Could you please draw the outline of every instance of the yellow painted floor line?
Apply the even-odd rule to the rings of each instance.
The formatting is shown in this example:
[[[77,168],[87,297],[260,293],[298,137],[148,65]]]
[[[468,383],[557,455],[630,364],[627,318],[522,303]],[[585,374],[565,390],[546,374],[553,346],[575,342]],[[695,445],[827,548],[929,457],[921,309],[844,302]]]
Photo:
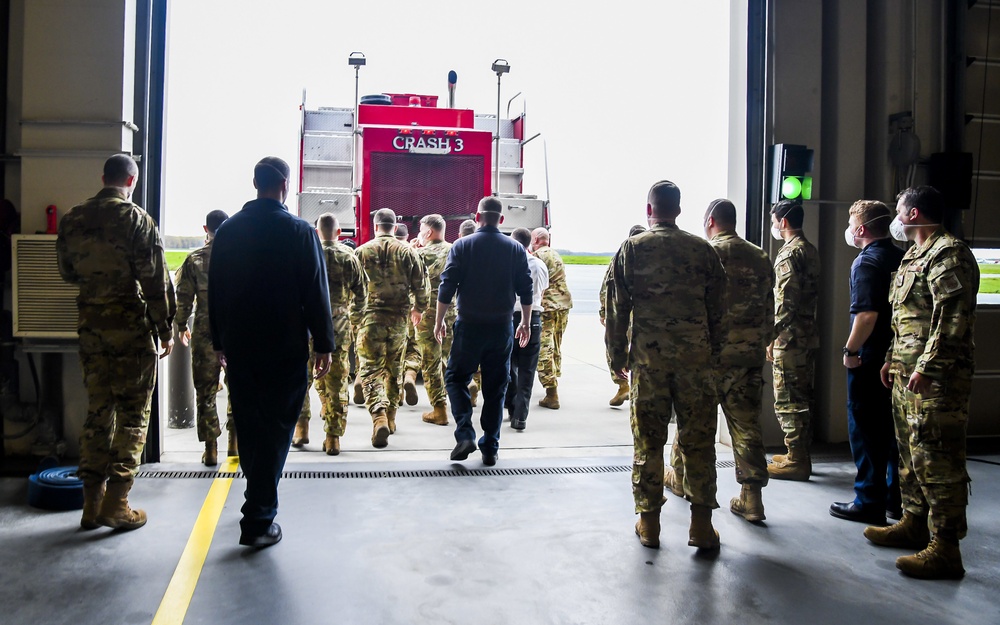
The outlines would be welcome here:
[[[182,625],[200,576],[221,514],[232,484],[232,478],[215,478],[209,491],[159,607],[151,625]],[[239,462],[238,457],[228,457],[222,470],[226,472],[233,473],[237,471]]]

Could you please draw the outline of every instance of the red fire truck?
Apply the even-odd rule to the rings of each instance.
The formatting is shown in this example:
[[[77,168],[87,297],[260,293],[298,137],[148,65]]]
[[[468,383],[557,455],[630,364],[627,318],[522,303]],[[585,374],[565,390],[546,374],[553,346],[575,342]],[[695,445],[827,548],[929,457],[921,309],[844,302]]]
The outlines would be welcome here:
[[[492,194],[497,181],[496,195],[504,203],[504,222],[500,228],[507,233],[518,227],[549,226],[549,200],[522,193],[524,145],[539,135],[526,138],[524,112],[512,119],[500,119],[498,148],[493,142],[497,127],[497,115],[477,114],[473,110],[439,106],[435,95],[387,93],[362,97],[355,108],[320,108],[310,111],[302,101],[298,210],[301,217],[311,222],[327,211],[337,216],[345,238],[351,238],[359,245],[373,238],[372,213],[382,207],[393,209],[401,223],[407,224],[411,233],[415,233],[422,215],[440,213],[447,221],[446,240],[455,240],[460,222],[474,216],[480,198]],[[499,171],[494,170],[494,151],[499,150]]]

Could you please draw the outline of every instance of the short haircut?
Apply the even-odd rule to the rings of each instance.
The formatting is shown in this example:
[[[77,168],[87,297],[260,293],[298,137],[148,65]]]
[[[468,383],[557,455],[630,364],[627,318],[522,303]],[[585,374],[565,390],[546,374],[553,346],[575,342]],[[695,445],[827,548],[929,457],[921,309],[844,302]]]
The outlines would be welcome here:
[[[902,200],[904,208],[918,208],[923,215],[932,221],[941,222],[944,212],[944,199],[942,195],[936,188],[929,186],[919,186],[909,188],[901,192],[897,197],[897,201]]]
[[[395,225],[393,233],[395,237],[399,239],[405,240],[409,237],[408,225],[401,223]]]
[[[632,226],[629,230],[628,236],[631,237],[646,231],[647,229],[645,226],[638,224]]]
[[[511,238],[521,244],[526,249],[530,248],[532,237],[531,232],[526,228],[520,227],[515,229],[511,233]]]
[[[502,215],[503,204],[499,199],[493,196],[486,196],[479,201],[477,211],[480,216],[480,221],[483,225],[492,226],[497,226],[500,222]]]
[[[475,233],[477,226],[475,221],[471,219],[467,219],[462,222],[459,227],[459,237],[467,236]]]
[[[680,214],[680,189],[673,183],[665,179],[654,184],[650,189],[647,199],[649,204],[653,210],[653,214],[659,217],[674,218]]]
[[[396,215],[390,208],[380,208],[374,213],[373,218],[375,224],[379,231],[389,233],[393,233],[396,222]]]
[[[804,212],[802,206],[795,202],[788,200],[782,200],[772,207],[770,213],[778,219],[786,219],[791,229],[798,230],[802,228],[804,217]]]
[[[716,223],[720,226],[726,226],[734,228],[737,224],[737,214],[735,205],[728,199],[721,198],[712,201],[707,208],[704,222],[708,222],[708,218],[713,218]]]
[[[439,214],[428,214],[420,219],[420,223],[427,226],[434,231],[440,233],[444,232],[446,225],[444,218]]]
[[[210,212],[206,217],[206,227],[210,233],[214,235],[223,222],[229,218],[228,214],[221,210],[217,209]]]
[[[283,182],[289,180],[290,174],[290,167],[285,161],[277,157],[268,156],[262,159],[254,166],[254,183],[258,191],[272,191],[280,188]]]
[[[317,221],[317,227],[323,239],[328,241],[333,240],[336,232],[339,228],[339,221],[336,216],[328,212],[321,215]]]
[[[858,226],[864,226],[867,232],[871,234],[873,238],[883,238],[889,235],[888,227],[894,216],[887,205],[880,201],[870,200],[858,200],[850,207],[849,214],[855,217]]]
[[[548,229],[544,227],[539,227],[534,229],[531,233],[532,237],[539,240],[548,242],[550,239],[550,233]]]
[[[135,162],[131,156],[126,154],[116,154],[107,159],[104,165],[103,174],[105,184],[113,186],[121,186],[125,184],[130,177],[138,175],[138,168]]]

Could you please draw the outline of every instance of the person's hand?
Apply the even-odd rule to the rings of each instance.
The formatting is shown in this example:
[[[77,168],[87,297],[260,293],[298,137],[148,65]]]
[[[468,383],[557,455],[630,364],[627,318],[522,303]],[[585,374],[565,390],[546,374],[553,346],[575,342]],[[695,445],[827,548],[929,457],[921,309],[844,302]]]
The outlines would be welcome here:
[[[183,332],[177,332],[177,336],[180,342],[183,346],[188,347],[190,344],[191,337],[191,333],[189,329],[188,329]]]
[[[314,378],[319,379],[325,376],[329,372],[331,365],[331,353],[315,353]]]
[[[529,323],[520,323],[515,331],[515,339],[518,340],[520,348],[524,348],[529,342],[531,333]]]
[[[165,342],[161,341],[161,347],[162,351],[159,357],[160,359],[164,358],[170,354],[172,350],[174,343],[172,337]]]
[[[860,355],[851,356],[845,355],[843,357],[843,363],[846,368],[851,369],[861,366],[862,362]]]
[[[226,367],[227,365],[226,359],[225,355],[223,351],[218,350],[214,352],[219,363],[222,367]]]
[[[600,322],[602,326],[606,326],[606,322],[604,317],[599,317]]]
[[[773,342],[772,344],[768,344],[766,348],[766,360],[769,362],[774,362],[773,349]]]
[[[446,325],[443,320],[435,322],[434,334],[435,338],[439,344],[442,344],[444,338],[446,334]]]
[[[914,372],[910,377],[907,386],[908,390],[916,394],[924,395],[932,390],[933,380],[930,378],[918,372]]]
[[[410,314],[410,319],[412,323],[415,327],[418,326],[422,318],[422,313],[415,309],[411,309]]]
[[[885,363],[881,369],[880,372],[881,381],[885,387],[891,389],[893,384],[893,376],[890,372],[890,363]]]

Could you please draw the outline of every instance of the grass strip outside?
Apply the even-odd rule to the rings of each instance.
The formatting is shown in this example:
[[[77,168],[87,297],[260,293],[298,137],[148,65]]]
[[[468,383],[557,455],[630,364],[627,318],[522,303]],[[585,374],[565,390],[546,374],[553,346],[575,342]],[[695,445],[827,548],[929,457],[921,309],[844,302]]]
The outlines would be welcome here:
[[[562,259],[565,264],[576,265],[606,265],[610,263],[612,256],[596,255],[563,255]]]

